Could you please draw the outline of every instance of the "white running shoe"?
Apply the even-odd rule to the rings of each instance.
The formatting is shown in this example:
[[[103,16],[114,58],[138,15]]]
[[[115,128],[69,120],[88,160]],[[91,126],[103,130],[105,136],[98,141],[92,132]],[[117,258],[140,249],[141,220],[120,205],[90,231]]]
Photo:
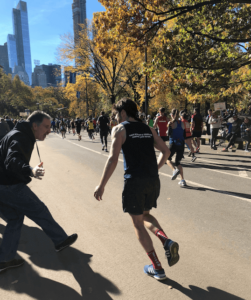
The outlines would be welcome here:
[[[182,186],[187,186],[186,181],[185,180],[181,180],[178,184]]]
[[[198,158],[196,156],[192,157],[191,163],[192,162],[196,162],[194,161]]]

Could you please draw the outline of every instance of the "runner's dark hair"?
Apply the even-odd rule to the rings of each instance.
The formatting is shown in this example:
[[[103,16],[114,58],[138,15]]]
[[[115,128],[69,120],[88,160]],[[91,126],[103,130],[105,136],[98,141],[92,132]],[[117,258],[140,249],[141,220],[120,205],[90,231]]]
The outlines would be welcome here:
[[[119,113],[123,110],[125,111],[128,117],[131,117],[135,119],[140,122],[142,122],[142,121],[138,116],[138,110],[137,106],[135,102],[129,98],[125,98],[127,97],[120,99],[116,104],[113,105],[113,110]]]
[[[174,108],[173,110],[172,108],[171,114],[174,120],[178,120],[177,119],[179,115],[179,113],[178,109]]]
[[[29,120],[31,127],[33,123],[36,123],[38,127],[43,122],[44,118],[51,120],[51,116],[46,113],[42,111],[34,111],[27,119],[28,122]]]
[[[189,115],[188,115],[185,111],[182,115],[185,120],[188,120]]]

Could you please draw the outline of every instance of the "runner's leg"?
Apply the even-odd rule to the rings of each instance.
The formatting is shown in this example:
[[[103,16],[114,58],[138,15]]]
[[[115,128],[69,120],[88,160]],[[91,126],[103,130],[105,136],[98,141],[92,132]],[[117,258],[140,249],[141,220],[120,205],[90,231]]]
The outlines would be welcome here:
[[[105,147],[107,150],[107,140],[108,132],[109,131],[105,132],[104,138],[105,140]]]
[[[134,227],[136,235],[139,241],[146,252],[152,263],[155,270],[159,270],[163,268],[162,267],[160,261],[159,261],[155,251],[153,245],[152,241],[144,225],[144,215],[134,215],[130,214]]]

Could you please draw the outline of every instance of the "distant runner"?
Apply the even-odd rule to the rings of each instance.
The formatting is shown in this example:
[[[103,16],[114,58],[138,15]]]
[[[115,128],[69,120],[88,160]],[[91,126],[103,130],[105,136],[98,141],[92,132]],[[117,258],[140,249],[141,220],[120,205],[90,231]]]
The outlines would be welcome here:
[[[159,115],[156,119],[153,127],[156,129],[158,126],[159,131],[159,135],[164,142],[168,141],[167,131],[168,125],[169,120],[168,119],[165,115],[165,108],[160,108],[159,111],[160,117]]]
[[[107,147],[107,138],[109,130],[109,119],[105,116],[105,112],[103,111],[102,110],[101,115],[98,119],[98,122],[100,130],[100,137],[102,145],[102,150],[106,150],[104,151],[108,152]]]

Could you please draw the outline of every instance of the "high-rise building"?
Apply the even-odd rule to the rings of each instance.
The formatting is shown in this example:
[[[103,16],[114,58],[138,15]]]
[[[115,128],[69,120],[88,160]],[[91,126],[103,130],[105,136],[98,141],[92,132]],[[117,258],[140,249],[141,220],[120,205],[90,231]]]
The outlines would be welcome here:
[[[9,66],[12,70],[13,71],[15,66],[19,65],[18,64],[17,55],[17,50],[16,37],[14,35],[10,34],[7,37],[7,44],[8,52]]]
[[[46,88],[47,86],[47,79],[46,74],[42,68],[42,67],[38,65],[34,68],[34,72],[32,74],[32,85],[33,87],[37,86],[41,86],[42,88]]]
[[[3,69],[6,74],[12,73],[12,71],[9,67],[8,50],[7,43],[5,43],[2,47],[0,44],[0,65],[2,65]]]
[[[19,76],[20,80],[24,82],[26,85],[30,85],[29,77],[27,73],[23,67],[21,66],[15,66],[12,73],[12,78],[13,78],[17,75]]]
[[[50,64],[46,65],[42,64],[41,67],[44,72],[45,72],[47,80],[47,85],[50,86],[56,86],[61,83],[61,66],[59,65],[54,64]]]
[[[74,34],[74,39],[76,44],[77,41],[79,36],[79,32],[81,29],[80,23],[81,24],[86,24],[86,0],[73,0],[72,8],[73,16]]]
[[[12,69],[16,65],[21,66],[25,70],[28,75],[30,84],[32,81],[32,68],[31,57],[30,42],[29,31],[28,18],[27,3],[23,1],[19,1],[18,5],[17,5],[16,9],[13,9],[13,25],[14,35],[8,35],[8,44],[9,64]],[[9,41],[11,42],[9,46]],[[15,46],[16,43],[16,48]]]

